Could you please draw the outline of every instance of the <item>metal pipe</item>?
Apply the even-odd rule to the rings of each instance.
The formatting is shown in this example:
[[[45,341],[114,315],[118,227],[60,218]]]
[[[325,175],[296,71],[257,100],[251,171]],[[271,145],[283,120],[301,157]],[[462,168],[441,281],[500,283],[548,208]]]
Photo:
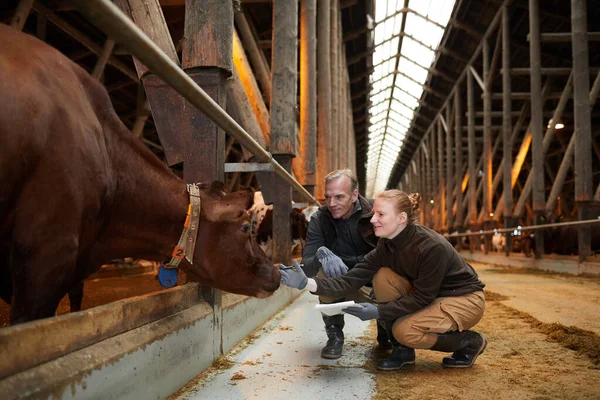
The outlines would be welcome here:
[[[457,233],[442,235],[447,238],[486,235],[498,233],[507,233],[512,232],[515,230],[537,230],[564,226],[587,225],[596,223],[600,223],[600,216],[598,219],[566,222],[546,224],[541,225],[525,226],[519,226],[515,228],[501,228],[490,230],[481,230],[477,232],[463,233]]]
[[[504,176],[503,185],[505,189],[511,187],[512,153],[512,131],[511,123],[512,125],[511,115],[512,109],[511,88],[511,74],[503,74],[502,80],[503,86],[503,170]],[[502,67],[505,71],[510,69],[510,24],[508,11],[505,7],[502,12]],[[513,199],[512,190],[504,190],[504,214],[508,217],[512,216],[512,209]]]
[[[270,153],[266,151],[203,90],[153,43],[133,22],[122,13],[120,9],[108,0],[75,0],[79,10],[87,19],[91,21],[108,36],[125,45],[131,53],[145,64],[154,73],[170,85],[180,94],[226,132],[232,136],[261,161],[273,164],[274,172],[286,181],[306,199],[313,203],[318,203],[316,199],[285,170],[279,163],[275,161]]]

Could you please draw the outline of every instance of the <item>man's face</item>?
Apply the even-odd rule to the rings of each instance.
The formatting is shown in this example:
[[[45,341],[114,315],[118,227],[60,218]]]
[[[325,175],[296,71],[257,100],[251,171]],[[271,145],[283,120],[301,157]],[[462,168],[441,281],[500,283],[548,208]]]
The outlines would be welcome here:
[[[346,219],[350,217],[354,208],[354,203],[358,197],[358,190],[352,191],[350,179],[346,176],[342,176],[325,183],[325,195],[327,207],[335,219]]]

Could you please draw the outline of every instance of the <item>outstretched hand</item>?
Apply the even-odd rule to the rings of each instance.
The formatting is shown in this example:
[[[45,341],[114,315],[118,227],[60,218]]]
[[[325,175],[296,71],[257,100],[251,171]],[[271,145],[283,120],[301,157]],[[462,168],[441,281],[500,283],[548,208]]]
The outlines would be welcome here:
[[[308,279],[305,274],[299,263],[295,260],[293,260],[293,266],[286,266],[281,263],[279,268],[281,276],[280,282],[285,285],[294,288],[300,289],[304,289],[308,283]]]
[[[328,277],[336,277],[344,275],[348,270],[348,268],[341,259],[330,250],[324,246],[322,246],[317,249],[316,256],[321,264],[324,272]]]
[[[369,303],[359,303],[354,306],[350,306],[346,308],[342,309],[342,311],[353,316],[357,317],[363,321],[374,319],[379,319],[379,311],[377,306],[373,304]]]

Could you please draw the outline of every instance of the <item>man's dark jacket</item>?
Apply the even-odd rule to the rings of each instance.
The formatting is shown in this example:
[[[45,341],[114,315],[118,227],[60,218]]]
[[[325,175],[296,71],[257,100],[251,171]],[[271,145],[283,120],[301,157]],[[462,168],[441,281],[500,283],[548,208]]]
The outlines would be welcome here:
[[[323,206],[312,216],[309,224],[306,243],[302,253],[303,255],[302,262],[304,265],[303,269],[308,277],[314,277],[317,273],[321,265],[315,254],[319,247],[324,246],[332,250],[337,239],[335,224],[341,223],[335,220],[326,206]],[[360,210],[356,211],[349,217],[347,222],[351,237],[353,247],[355,251],[355,256],[350,257],[346,256],[341,256],[343,261],[349,269],[353,268],[356,264],[364,260],[364,256],[376,247],[378,239],[374,234],[373,226],[370,222],[372,215],[372,204],[359,194],[358,201],[360,206]]]

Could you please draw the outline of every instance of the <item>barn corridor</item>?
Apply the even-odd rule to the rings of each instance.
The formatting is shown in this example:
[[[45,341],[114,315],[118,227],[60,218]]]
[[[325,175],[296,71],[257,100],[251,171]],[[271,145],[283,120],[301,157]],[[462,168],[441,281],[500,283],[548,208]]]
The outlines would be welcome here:
[[[556,331],[546,333],[536,326],[539,320],[543,329],[555,323],[600,333],[600,311],[597,306],[600,299],[600,280],[596,278],[569,277],[557,274],[530,274],[474,262],[475,268],[486,285],[487,311],[477,328],[489,338],[489,346],[470,371],[442,369],[440,362],[444,354],[421,350],[417,351],[417,365],[412,369],[396,373],[377,373],[367,354],[375,342],[375,326],[346,315],[344,355],[338,360],[321,359],[319,353],[325,339],[321,318],[314,308],[318,298],[305,291],[290,305],[278,313],[262,327],[241,342],[209,369],[173,395],[170,399],[282,399],[299,398],[322,399],[384,399],[388,398],[421,399],[457,398],[488,399],[542,398],[547,399],[597,399],[600,395],[600,360],[596,341],[595,358],[569,349],[549,338],[557,335]]]

